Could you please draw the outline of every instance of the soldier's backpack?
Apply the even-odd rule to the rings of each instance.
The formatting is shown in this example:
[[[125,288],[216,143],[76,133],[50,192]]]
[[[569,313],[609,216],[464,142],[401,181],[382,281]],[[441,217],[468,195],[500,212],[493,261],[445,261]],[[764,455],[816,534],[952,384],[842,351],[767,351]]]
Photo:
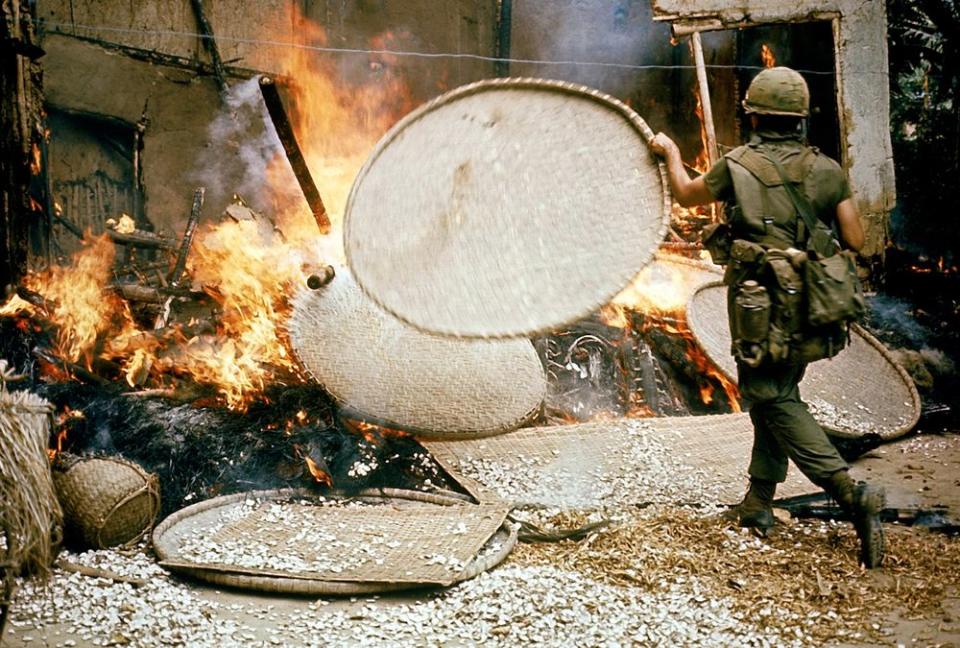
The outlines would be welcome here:
[[[780,163],[752,145],[742,148],[727,157],[738,204],[731,216],[733,231],[745,231],[758,242],[735,237],[729,249],[728,284],[734,287],[730,318],[734,356],[753,367],[763,362],[810,362],[836,355],[848,342],[848,326],[864,316],[865,304],[854,261],[849,254],[842,252],[832,230],[816,217],[814,209],[805,195],[794,187],[793,182],[802,182],[815,160],[816,152],[808,149],[789,175]],[[756,327],[768,321],[765,337]]]

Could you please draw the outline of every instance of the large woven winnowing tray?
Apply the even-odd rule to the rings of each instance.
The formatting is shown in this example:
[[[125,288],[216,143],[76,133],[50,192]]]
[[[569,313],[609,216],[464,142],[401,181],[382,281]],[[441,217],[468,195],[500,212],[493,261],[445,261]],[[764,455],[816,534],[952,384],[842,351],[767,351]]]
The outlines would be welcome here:
[[[465,441],[426,441],[423,445],[477,500],[587,509],[645,503],[733,504],[741,500],[747,485],[747,471],[753,440],[753,426],[747,414],[627,419],[558,426],[525,428],[494,438]],[[820,492],[792,465],[785,483],[778,488],[777,496],[781,498]]]
[[[546,392],[546,378],[540,361],[530,340],[461,340],[429,335],[411,328],[380,310],[359,289],[345,269],[327,286],[315,292],[304,288],[296,297],[288,327],[292,348],[309,373],[355,416],[392,427],[437,437],[452,438],[495,434],[517,428],[539,411]]]
[[[499,79],[482,81],[453,90],[412,112],[386,133],[355,180],[345,209],[344,244],[347,259],[361,287],[382,307],[418,329],[460,337],[512,337],[544,332],[584,317],[621,291],[650,259],[666,232],[671,200],[665,182],[665,170],[645,144],[654,135],[640,117],[619,100],[580,85],[537,79]]]
[[[447,585],[471,577],[503,559],[515,543],[515,533],[503,527],[508,507],[496,504],[472,504],[438,495],[400,490],[371,491],[355,496],[318,496],[303,490],[292,489],[276,491],[259,491],[214,498],[183,509],[164,520],[153,533],[153,544],[163,567],[213,582],[259,590],[323,594],[367,593],[427,585]],[[203,556],[209,547],[215,552],[213,559]]]
[[[888,440],[902,436],[917,423],[920,413],[920,399],[913,381],[879,341],[859,326],[853,325],[849,346],[832,359],[815,362],[809,365],[800,386],[802,395],[820,425],[840,435],[859,436],[873,431]],[[712,283],[699,289],[688,304],[687,317],[690,329],[711,360],[731,379],[736,380],[737,368],[730,351],[731,339],[727,314],[726,287],[719,283]]]

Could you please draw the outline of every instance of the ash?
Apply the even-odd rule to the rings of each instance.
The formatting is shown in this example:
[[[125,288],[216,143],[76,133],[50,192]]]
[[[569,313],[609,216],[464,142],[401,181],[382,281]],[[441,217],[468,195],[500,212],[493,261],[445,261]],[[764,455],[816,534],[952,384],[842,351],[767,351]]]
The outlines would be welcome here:
[[[315,385],[273,386],[245,412],[202,406],[202,400],[186,404],[161,399],[143,400],[128,397],[113,388],[65,383],[33,387],[60,411],[82,412],[82,416],[66,417],[64,450],[75,453],[99,453],[124,456],[160,476],[162,516],[213,496],[253,490],[296,487],[324,490],[308,472],[305,457],[309,457],[328,475],[337,491],[354,492],[369,488],[392,487],[413,490],[453,489],[457,488],[413,436],[371,430],[366,436],[355,432],[326,391]]]

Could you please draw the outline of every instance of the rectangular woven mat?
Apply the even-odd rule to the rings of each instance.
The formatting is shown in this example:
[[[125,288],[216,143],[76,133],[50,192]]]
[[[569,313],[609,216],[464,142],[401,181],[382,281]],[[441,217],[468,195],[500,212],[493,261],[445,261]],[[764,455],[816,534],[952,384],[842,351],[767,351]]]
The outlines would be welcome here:
[[[514,504],[534,504],[572,508],[592,508],[615,502],[645,503],[664,500],[703,504],[732,504],[740,501],[747,487],[747,471],[754,433],[748,414],[729,415],[628,419],[572,425],[526,428],[494,437],[460,441],[422,441],[426,448],[469,493],[482,502],[507,501]],[[778,488],[777,497],[788,497],[820,491],[791,465],[786,482]],[[610,493],[611,487],[621,492]]]

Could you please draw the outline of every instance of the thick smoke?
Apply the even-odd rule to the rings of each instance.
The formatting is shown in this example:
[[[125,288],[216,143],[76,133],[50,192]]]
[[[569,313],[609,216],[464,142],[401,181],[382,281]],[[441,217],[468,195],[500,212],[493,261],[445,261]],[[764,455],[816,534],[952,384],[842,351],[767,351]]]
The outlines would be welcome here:
[[[267,172],[270,163],[283,149],[274,129],[269,125],[269,118],[259,88],[258,78],[255,77],[231,87],[223,108],[208,128],[209,145],[200,157],[191,176],[193,181],[207,188],[208,201],[215,205],[228,202],[233,194],[240,194],[254,209],[265,210],[269,207]]]

